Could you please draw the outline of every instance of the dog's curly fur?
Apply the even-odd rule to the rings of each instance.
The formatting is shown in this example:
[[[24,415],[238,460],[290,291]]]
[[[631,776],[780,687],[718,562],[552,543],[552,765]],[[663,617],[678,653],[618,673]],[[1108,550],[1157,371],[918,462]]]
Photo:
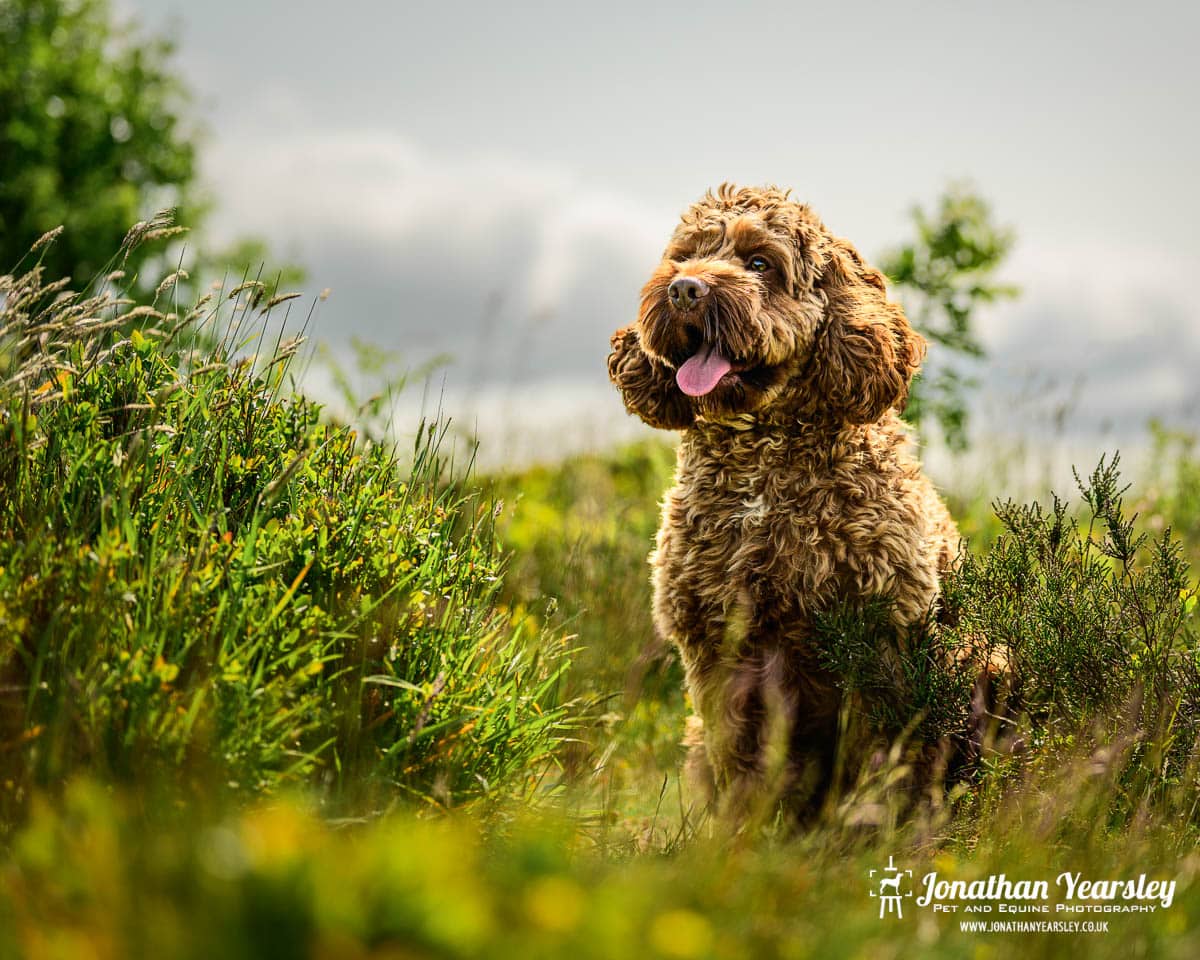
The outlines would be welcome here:
[[[884,276],[866,264],[850,243],[831,234],[814,212],[775,187],[739,188],[726,184],[688,208],[644,289],[637,321],[614,334],[608,368],[628,410],[655,427],[682,431],[674,487],[667,493],[652,563],[655,628],[679,650],[695,715],[689,722],[690,766],[719,798],[744,809],[779,781],[801,808],[814,809],[831,784],[843,700],[835,678],[820,666],[811,641],[816,615],[848,601],[886,598],[899,629],[926,619],[939,596],[939,577],[956,560],[960,534],[941,499],[909,449],[909,436],[898,415],[926,347],[899,307],[887,299]],[[687,359],[712,348],[731,368],[710,391],[695,397],[682,391],[676,375]],[[701,298],[693,305],[674,305],[667,291],[680,277],[700,280]]]

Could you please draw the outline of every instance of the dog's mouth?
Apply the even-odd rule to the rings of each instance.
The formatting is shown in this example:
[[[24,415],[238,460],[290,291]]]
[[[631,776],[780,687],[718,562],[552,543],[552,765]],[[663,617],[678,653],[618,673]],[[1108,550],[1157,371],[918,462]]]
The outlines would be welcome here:
[[[739,374],[746,369],[746,365],[724,356],[717,344],[702,343],[699,348],[678,367],[676,373],[676,381],[682,392],[691,397],[700,397],[709,394],[724,381],[734,384],[739,378]]]
[[[676,381],[681,391],[688,396],[698,398],[709,395],[720,386],[731,386],[739,383],[743,375],[752,369],[753,364],[724,337],[720,336],[711,323],[689,325],[686,329],[686,342],[680,345],[672,359],[676,372]]]
[[[710,282],[704,304],[682,309],[668,302],[661,283],[655,282],[643,299],[639,318],[645,347],[672,367],[678,389],[705,409],[734,405],[741,406],[773,381],[772,369],[763,363],[764,341],[762,324],[756,314],[759,304],[757,287],[741,291],[734,276],[721,283]]]

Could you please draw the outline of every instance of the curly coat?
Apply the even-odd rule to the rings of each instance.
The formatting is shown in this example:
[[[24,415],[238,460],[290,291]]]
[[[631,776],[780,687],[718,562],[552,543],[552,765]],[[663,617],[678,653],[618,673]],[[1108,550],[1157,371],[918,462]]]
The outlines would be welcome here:
[[[614,334],[608,368],[628,411],[659,429],[683,430],[674,485],[666,495],[652,563],[655,628],[680,651],[695,717],[689,719],[690,767],[711,793],[740,809],[782,789],[813,811],[832,783],[843,701],[836,679],[820,666],[811,642],[815,615],[847,601],[886,597],[897,627],[926,619],[939,596],[939,577],[954,562],[961,541],[953,519],[911,452],[908,432],[898,416],[926,348],[898,305],[887,300],[884,276],[866,264],[851,243],[832,235],[813,212],[778,189],[723,186],[688,208],[642,293],[638,321]]]

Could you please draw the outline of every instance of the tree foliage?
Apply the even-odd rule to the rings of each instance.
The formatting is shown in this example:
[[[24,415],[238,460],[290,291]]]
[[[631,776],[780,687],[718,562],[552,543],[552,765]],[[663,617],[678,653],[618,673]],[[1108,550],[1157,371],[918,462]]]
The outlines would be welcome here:
[[[935,420],[952,449],[963,449],[967,444],[967,393],[975,382],[960,371],[956,358],[982,358],[984,350],[973,322],[980,307],[996,300],[1016,296],[1018,288],[996,282],[995,274],[1011,248],[1015,236],[1011,229],[996,225],[986,202],[964,185],[950,186],[932,213],[916,207],[911,214],[917,234],[913,240],[883,257],[881,267],[898,288],[910,319],[935,348],[925,373],[913,386],[905,416],[916,425]]]
[[[117,248],[130,225],[164,206],[179,207],[178,221],[195,225],[202,211],[192,188],[196,170],[196,149],[181,115],[189,97],[182,83],[169,69],[172,45],[164,39],[143,39],[130,27],[116,24],[107,0],[0,0],[0,271],[15,266],[39,236],[61,224],[67,228],[59,242],[40,251],[49,276],[70,276],[76,284],[85,282],[105,266],[107,254]],[[143,248],[133,252],[124,269],[133,274],[154,250]]]

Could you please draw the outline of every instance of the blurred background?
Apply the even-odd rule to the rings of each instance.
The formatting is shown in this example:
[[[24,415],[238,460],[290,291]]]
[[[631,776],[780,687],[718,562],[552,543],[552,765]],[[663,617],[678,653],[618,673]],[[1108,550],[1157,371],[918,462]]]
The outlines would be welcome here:
[[[1022,450],[1057,477],[1070,460],[1091,464],[1101,449],[1144,450],[1149,420],[1195,429],[1200,399],[1200,311],[1189,287],[1200,272],[1199,124],[1181,105],[1200,85],[1193,45],[1200,9],[1188,3],[1053,5],[753,3],[431,4],[128,0],[63,2],[54,6],[110,21],[109,47],[152,46],[171,83],[172,136],[188,145],[187,167],[157,177],[184,190],[191,250],[222,250],[225,264],[262,259],[270,272],[284,265],[313,294],[330,289],[308,331],[328,349],[309,369],[308,388],[336,402],[332,365],[355,370],[363,358],[393,358],[396,369],[416,372],[397,400],[399,426],[439,406],[480,441],[483,463],[529,462],[611,444],[643,429],[625,414],[604,373],[609,333],[633,319],[638,292],[683,207],[720,181],[783,184],[877,263],[913,238],[912,208],[931,208],[955,184],[987,201],[993,221],[1015,237],[994,278],[1021,291],[979,306],[969,318],[980,358],[935,344],[930,359],[978,382],[963,392],[971,451]],[[948,457],[936,431],[927,432],[935,471],[968,471],[972,454]],[[114,107],[105,127],[118,143],[138,126]],[[165,195],[162,186],[137,192],[139,215],[147,215]],[[55,95],[41,109],[68,117],[78,105]],[[132,103],[145,102],[151,85],[133,82]],[[59,31],[59,56],[81,43]]]

